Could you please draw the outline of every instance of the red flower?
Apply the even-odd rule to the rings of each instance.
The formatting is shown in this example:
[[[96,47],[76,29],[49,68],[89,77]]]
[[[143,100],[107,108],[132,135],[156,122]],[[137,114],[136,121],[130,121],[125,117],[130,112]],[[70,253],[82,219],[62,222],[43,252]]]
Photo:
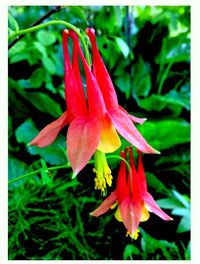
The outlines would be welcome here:
[[[137,147],[141,151],[147,153],[160,153],[152,148],[145,140],[135,127],[132,122],[134,122],[142,124],[146,119],[144,118],[138,118],[134,116],[128,114],[126,110],[119,106],[116,93],[113,84],[106,68],[98,50],[94,29],[90,28],[87,28],[86,31],[90,39],[92,48],[92,58],[93,72],[99,86],[103,95],[106,107],[113,124],[118,132],[129,142],[133,145]]]
[[[148,144],[132,124],[131,119],[141,123],[145,120],[138,119],[134,117],[130,117],[126,111],[118,106],[115,90],[111,85],[112,83],[107,86],[108,92],[106,97],[106,87],[99,82],[100,77],[97,73],[97,68],[98,64],[94,63],[93,74],[87,63],[80,47],[78,37],[75,32],[65,30],[62,35],[64,58],[65,80],[65,94],[67,110],[58,119],[47,126],[31,141],[30,145],[34,145],[40,147],[44,147],[52,143],[56,138],[61,129],[66,125],[69,125],[67,136],[67,152],[69,160],[75,175],[85,166],[95,152],[97,150],[103,153],[110,153],[115,151],[121,144],[119,137],[116,130],[130,142],[138,147],[142,151],[149,153],[156,153],[156,150],[149,146]],[[86,81],[86,94],[85,96],[80,71],[79,62],[79,58],[82,63]],[[102,74],[101,79],[109,80],[109,76],[105,68],[104,64],[99,64],[99,72]],[[73,54],[71,63],[68,48],[68,41],[69,35],[73,41]],[[96,61],[96,53],[93,51],[94,61]],[[113,102],[116,102],[115,107]]]
[[[109,197],[105,199],[102,203],[96,210],[90,214],[97,217],[105,213],[112,207],[115,202],[117,202],[118,206],[115,216],[118,221],[123,221],[124,224],[128,232],[133,238],[137,238],[137,231],[140,221],[147,221],[150,216],[149,211],[154,213],[164,220],[172,220],[156,203],[152,196],[148,193],[146,179],[144,170],[142,162],[141,152],[138,150],[138,168],[136,172],[133,158],[132,149],[131,147],[124,152],[121,152],[121,157],[126,159],[127,153],[128,150],[129,154],[131,172],[127,175],[126,170],[126,165],[124,161],[121,161],[120,168],[117,180],[116,189]]]
[[[112,152],[116,150],[121,144],[120,140],[116,131],[113,126],[106,109],[102,95],[95,78],[90,69],[84,57],[80,47],[77,35],[72,31],[68,31],[64,30],[62,35],[64,56],[65,80],[65,94],[67,109],[57,120],[47,126],[31,141],[30,145],[35,145],[39,147],[44,147],[52,143],[56,138],[61,129],[66,125],[69,124],[67,135],[67,151],[70,163],[73,169],[75,175],[85,166],[97,149],[105,153]],[[87,103],[82,84],[78,59],[80,57],[85,72],[87,92]],[[73,41],[73,54],[72,63],[71,65],[68,47],[68,39],[69,35]]]

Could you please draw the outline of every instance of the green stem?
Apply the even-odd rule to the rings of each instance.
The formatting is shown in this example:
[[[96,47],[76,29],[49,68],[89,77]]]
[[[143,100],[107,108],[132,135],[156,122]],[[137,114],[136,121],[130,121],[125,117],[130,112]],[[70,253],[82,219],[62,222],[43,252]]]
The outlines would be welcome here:
[[[10,184],[25,178],[29,176],[34,175],[38,173],[40,173],[40,169],[33,171],[28,173],[15,178],[8,181],[8,184]],[[70,164],[68,163],[65,165],[61,165],[47,168],[47,171],[52,171],[60,169],[65,169],[63,168],[67,169],[71,168]],[[126,164],[130,173],[131,173],[131,169],[129,164],[125,159],[120,156],[115,155],[111,155],[106,157],[109,159],[110,158],[116,158],[124,161]],[[91,160],[87,163],[90,164],[92,164],[96,161],[92,160]]]
[[[8,41],[10,41],[15,38],[21,35],[33,32],[49,26],[54,25],[58,25],[60,24],[65,26],[68,28],[72,29],[79,37],[83,45],[85,52],[86,59],[89,65],[90,65],[90,58],[88,49],[85,41],[83,37],[78,28],[73,25],[72,24],[62,20],[53,20],[48,22],[29,28],[20,30],[13,33],[8,37]]]
[[[10,184],[22,179],[32,175],[34,175],[38,173],[40,173],[40,169],[33,171],[29,173],[25,174],[15,178],[8,181],[8,184]],[[67,169],[71,167],[69,163],[65,164],[67,165],[54,166],[54,167],[47,168],[48,171],[52,171],[65,168]]]
[[[162,76],[161,80],[159,84],[158,91],[158,95],[161,95],[161,90],[162,92],[163,85],[166,79],[173,64],[173,62],[172,62],[168,63],[168,64],[165,71],[164,72]]]
[[[125,159],[120,156],[114,155],[111,155],[107,156],[107,159],[112,158],[116,158],[124,161],[126,164],[130,173],[131,173],[131,168],[129,164]]]

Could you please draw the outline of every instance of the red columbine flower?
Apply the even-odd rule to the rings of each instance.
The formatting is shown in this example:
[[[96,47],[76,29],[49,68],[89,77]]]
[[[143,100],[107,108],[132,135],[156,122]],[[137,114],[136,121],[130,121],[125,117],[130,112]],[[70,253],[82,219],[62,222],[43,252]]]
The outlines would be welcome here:
[[[105,153],[110,153],[115,151],[121,144],[120,140],[115,128],[129,141],[137,146],[142,151],[150,153],[156,153],[156,150],[150,147],[134,126],[130,120],[128,113],[117,105],[117,107],[109,107],[105,93],[106,86],[100,89],[98,84],[99,78],[99,73],[97,80],[95,76],[98,68],[92,73],[85,59],[80,46],[78,38],[75,32],[65,30],[62,35],[64,58],[65,80],[65,94],[67,110],[55,121],[47,126],[31,141],[30,145],[35,145],[39,147],[44,147],[52,143],[56,138],[61,129],[66,125],[69,125],[67,136],[67,152],[69,160],[75,175],[85,166],[95,152],[98,150],[97,157],[98,163],[102,161],[104,164],[100,173],[95,165],[96,180],[96,188],[102,190],[103,182],[107,178],[106,182],[110,186],[110,171],[105,164]],[[85,95],[80,72],[79,62],[79,58],[82,63],[86,80],[86,91],[87,95]],[[73,54],[71,63],[68,48],[68,39],[69,35],[73,41]],[[111,97],[110,102],[116,101],[116,95],[115,91],[111,92],[110,86],[108,84],[108,95]],[[99,69],[102,74],[101,79],[107,79],[109,75],[99,67]],[[140,123],[144,121],[139,119]]]
[[[133,158],[132,149],[131,147],[124,151],[126,152],[121,152],[121,157],[126,160],[127,152],[129,152],[130,166],[131,170],[127,175],[125,162],[121,161],[116,187],[116,189],[109,197],[105,199],[102,203],[96,210],[90,214],[97,217],[103,214],[116,203],[119,205],[115,213],[116,220],[123,222],[130,236],[136,239],[138,235],[138,230],[139,222],[148,220],[150,216],[149,211],[154,213],[164,220],[172,220],[156,203],[152,196],[148,193],[146,179],[144,170],[142,162],[141,152],[138,150],[138,168],[136,172]]]
[[[86,31],[90,39],[92,48],[92,60],[93,72],[99,86],[103,95],[106,107],[113,124],[118,132],[129,142],[133,145],[137,147],[141,151],[147,153],[160,153],[152,148],[145,140],[135,127],[132,122],[134,122],[142,124],[146,119],[144,118],[138,118],[134,116],[128,114],[126,110],[119,106],[116,93],[113,84],[106,68],[98,50],[94,29],[90,28],[87,28]]]
[[[64,58],[65,80],[65,94],[67,109],[57,120],[47,126],[31,141],[30,145],[35,145],[39,147],[44,147],[52,143],[56,138],[61,129],[65,126],[69,124],[67,135],[67,151],[70,163],[73,169],[75,175],[86,165],[96,150],[106,153],[115,151],[121,144],[120,140],[107,112],[102,95],[95,78],[90,69],[84,57],[78,41],[78,36],[72,31],[68,31],[64,30],[62,35]],[[78,57],[80,57],[84,70],[86,79],[87,101],[84,94],[79,65]],[[71,64],[68,48],[68,39],[69,35],[73,41],[73,55],[72,62]]]

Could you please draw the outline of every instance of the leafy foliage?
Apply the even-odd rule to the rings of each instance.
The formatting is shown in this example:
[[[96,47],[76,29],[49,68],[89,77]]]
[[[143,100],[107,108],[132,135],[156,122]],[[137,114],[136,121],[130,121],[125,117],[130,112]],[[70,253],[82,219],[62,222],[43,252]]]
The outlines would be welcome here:
[[[53,144],[44,148],[31,147],[26,146],[42,128],[57,118],[65,110],[63,72],[63,57],[61,43],[62,26],[52,26],[26,35],[9,50],[9,178],[13,179],[37,169],[36,174],[25,177],[9,185],[9,259],[41,259],[45,260],[82,259],[96,260],[137,259],[180,259],[190,259],[190,100],[190,8],[186,6],[147,6],[121,7],[107,6],[83,7],[72,6],[63,8],[49,19],[65,20],[84,30],[88,26],[96,28],[99,49],[114,83],[120,104],[129,112],[139,117],[149,118],[143,125],[136,126],[151,145],[161,151],[161,155],[143,155],[144,163],[150,193],[157,199],[159,205],[166,210],[175,220],[167,223],[152,214],[149,221],[142,223],[138,240],[133,242],[126,234],[124,226],[113,218],[113,211],[97,219],[88,215],[100,202],[101,198],[94,192],[92,166],[88,165],[75,179],[71,179],[71,169],[62,169],[47,173],[47,167],[67,164],[65,146],[66,128]],[[52,8],[47,6],[14,6],[9,8],[9,34],[28,27]],[[119,159],[107,159],[113,171],[114,187],[118,169]],[[122,149],[129,144],[122,138]],[[115,154],[119,154],[119,149]]]

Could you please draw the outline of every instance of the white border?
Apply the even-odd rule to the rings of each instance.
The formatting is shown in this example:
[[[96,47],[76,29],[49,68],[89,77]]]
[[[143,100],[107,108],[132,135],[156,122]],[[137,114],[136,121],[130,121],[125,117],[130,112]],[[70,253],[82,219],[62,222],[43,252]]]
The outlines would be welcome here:
[[[8,150],[7,137],[8,133],[7,126],[7,115],[8,117],[7,108],[8,108],[7,101],[8,96],[7,87],[7,82],[8,76],[7,65],[7,7],[11,5],[52,5],[50,6],[59,5],[131,5],[174,6],[191,5],[192,9],[191,16],[192,20],[191,29],[192,34],[191,73],[191,91],[192,117],[191,121],[192,125],[192,131],[191,135],[192,141],[191,148],[192,178],[191,190],[192,202],[192,235],[191,254],[192,260],[186,262],[200,263],[199,241],[200,235],[200,205],[200,172],[199,174],[200,154],[199,152],[200,148],[200,115],[199,111],[200,105],[200,5],[199,0],[128,0],[130,1],[124,0],[93,0],[92,2],[87,0],[56,0],[49,1],[33,0],[26,1],[20,0],[9,0],[7,1],[1,1],[0,30],[0,56],[1,60],[0,75],[1,79],[0,90],[0,127],[0,153],[1,161],[0,165],[1,171],[1,196],[0,200],[1,204],[0,211],[1,216],[0,235],[0,263],[27,263],[29,260],[21,261],[8,261],[7,258],[7,201],[7,148]],[[31,263],[49,263],[49,261],[31,261]],[[171,263],[183,263],[186,261],[169,261]],[[166,263],[167,261],[156,261],[156,263]],[[54,263],[60,263],[60,261],[52,261]],[[148,261],[148,263],[155,263],[155,261]],[[72,261],[75,263],[79,263],[81,261]],[[137,263],[142,263],[145,261],[137,261]],[[84,261],[86,264],[92,261]]]

